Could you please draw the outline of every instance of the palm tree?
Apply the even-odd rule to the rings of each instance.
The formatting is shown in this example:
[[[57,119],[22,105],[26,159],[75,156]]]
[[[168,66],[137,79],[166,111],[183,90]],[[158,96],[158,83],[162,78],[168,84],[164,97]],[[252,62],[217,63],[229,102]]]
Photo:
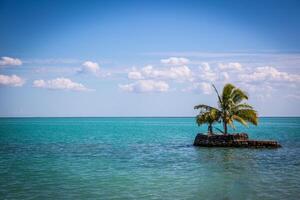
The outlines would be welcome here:
[[[208,135],[213,135],[213,127],[212,125],[216,122],[218,122],[220,118],[218,110],[214,109],[207,110],[205,109],[201,109],[200,113],[201,114],[197,115],[196,120],[197,124],[200,126],[203,124],[208,124]]]
[[[245,126],[249,126],[247,122],[253,123],[251,124],[258,125],[258,119],[257,112],[253,108],[253,107],[243,101],[248,100],[248,96],[245,92],[231,84],[226,84],[223,89],[221,96],[218,91],[214,85],[212,85],[218,97],[218,109],[207,105],[201,104],[194,107],[196,109],[206,110],[207,111],[216,110],[217,114],[216,116],[219,116],[223,124],[224,132],[225,136],[228,132],[227,124],[229,124],[234,130],[235,128],[233,121],[237,121]]]

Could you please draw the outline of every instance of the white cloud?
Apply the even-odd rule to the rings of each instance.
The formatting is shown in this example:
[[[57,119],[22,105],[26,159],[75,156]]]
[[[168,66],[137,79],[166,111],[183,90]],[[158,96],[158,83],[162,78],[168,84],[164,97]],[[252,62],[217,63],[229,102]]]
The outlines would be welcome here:
[[[192,71],[188,68],[190,67],[184,66],[172,67],[165,69],[155,69],[153,66],[150,65],[146,66],[140,70],[132,69],[134,70],[128,73],[128,78],[131,79],[171,79],[179,81],[188,80],[192,80]]]
[[[0,85],[4,85],[17,87],[22,86],[25,82],[25,80],[24,80],[20,77],[16,75],[10,75],[12,76],[4,75],[0,75]]]
[[[172,57],[165,59],[161,59],[161,63],[165,64],[178,65],[185,65],[189,63],[189,59],[181,57]]]
[[[47,84],[44,80],[35,80],[33,83],[34,87],[45,88]]]
[[[209,64],[207,63],[202,63],[202,66],[199,67],[200,72],[199,75],[201,80],[209,81],[211,82],[215,82],[218,78],[218,74],[212,70]]]
[[[202,83],[199,83],[199,87],[201,91],[205,94],[212,94],[213,88],[212,90],[212,85],[208,83],[204,82],[200,82]]]
[[[162,81],[148,80],[140,80],[133,83],[121,85],[120,83],[119,88],[124,91],[129,92],[143,93],[148,92],[165,92],[169,90],[169,86],[166,82]]]
[[[36,80],[33,82],[33,86],[39,88],[43,88],[57,90],[63,90],[82,91],[90,91],[91,89],[86,88],[83,84],[74,82],[72,80],[65,78],[55,78],[57,79],[47,80],[48,81],[42,80]]]
[[[203,93],[204,94],[208,95],[212,94],[213,90],[212,85],[206,82],[196,82],[198,83],[193,83],[193,85],[185,89],[182,90],[185,91],[192,91],[199,92],[199,91]]]
[[[190,68],[186,66],[183,66],[179,67],[172,67],[170,68],[170,72],[169,74],[172,79],[182,79],[191,80],[192,76],[192,74]]]
[[[225,63],[227,64],[221,63],[218,64],[219,69],[223,71],[228,70],[238,71],[242,71],[243,69],[241,64],[237,62],[232,62],[228,63]]]
[[[239,82],[239,87],[243,90],[249,92],[251,100],[253,97],[259,100],[263,100],[267,98],[270,98],[275,91],[271,84],[267,83],[267,82],[263,84],[254,84],[242,82],[240,84]]]
[[[91,73],[95,75],[99,75],[100,73],[100,68],[98,63],[90,61],[86,61],[81,65],[83,66],[81,70],[82,72]]]
[[[22,61],[21,60],[17,58],[5,57],[1,57],[0,62],[0,66],[6,66],[10,65],[15,66],[22,65]]]
[[[262,99],[271,97],[279,91],[286,91],[288,87],[290,92],[290,90],[297,90],[300,82],[300,74],[296,72],[292,73],[287,69],[280,69],[264,65],[258,65],[259,67],[252,64],[246,64],[240,61],[236,62],[228,61],[229,62],[224,61],[217,61],[201,62],[198,69],[194,63],[191,63],[191,68],[185,65],[161,67],[154,67],[150,65],[140,68],[133,68],[128,74],[128,78],[137,81],[132,83],[118,86],[123,90],[130,92],[144,92],[160,90],[154,87],[148,87],[148,80],[155,81],[164,81],[175,80],[179,83],[182,83],[180,90],[183,91],[192,91],[208,95],[213,93],[212,83],[221,87],[226,83],[232,83],[243,88],[251,94],[256,99]],[[294,84],[294,88],[289,88]]]
[[[264,81],[280,81],[295,82],[299,82],[300,80],[300,75],[296,74],[288,74],[290,73],[280,71],[273,67],[267,66],[263,67],[257,67],[252,73],[248,74],[243,74],[239,75],[240,82],[241,81],[247,82]]]
[[[144,79],[143,74],[142,76],[141,72],[136,71],[132,71],[128,73],[128,78],[131,79]]]
[[[228,82],[230,78],[229,74],[226,72],[222,72],[221,75],[221,80],[222,78],[224,82]]]

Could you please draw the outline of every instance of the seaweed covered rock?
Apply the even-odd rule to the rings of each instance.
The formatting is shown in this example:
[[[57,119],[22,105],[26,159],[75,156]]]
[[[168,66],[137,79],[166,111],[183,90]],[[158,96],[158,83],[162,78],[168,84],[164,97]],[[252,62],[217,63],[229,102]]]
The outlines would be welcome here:
[[[274,148],[281,147],[281,145],[276,141],[263,141],[249,140],[248,138],[248,134],[244,133],[231,134],[223,135],[215,135],[207,136],[209,135],[198,133],[194,141],[194,146],[211,147],[246,147],[267,148]]]

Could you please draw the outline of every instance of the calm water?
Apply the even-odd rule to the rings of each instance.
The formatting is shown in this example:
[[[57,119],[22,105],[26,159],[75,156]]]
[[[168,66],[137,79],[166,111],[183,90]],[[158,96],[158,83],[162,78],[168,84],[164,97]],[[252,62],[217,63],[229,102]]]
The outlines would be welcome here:
[[[247,130],[238,126],[238,130],[247,131],[252,138],[271,139],[279,140],[283,148],[274,150],[262,149],[198,148],[191,146],[196,133],[207,129],[196,127],[193,118],[16,118],[1,118],[0,123],[0,199],[300,199],[300,118],[261,118],[259,128],[252,127]]]

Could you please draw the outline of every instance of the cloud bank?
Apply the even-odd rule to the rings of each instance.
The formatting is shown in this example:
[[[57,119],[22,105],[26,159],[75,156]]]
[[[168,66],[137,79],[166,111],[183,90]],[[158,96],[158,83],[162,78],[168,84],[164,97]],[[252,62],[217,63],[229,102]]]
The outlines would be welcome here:
[[[73,82],[72,80],[65,78],[61,77],[63,78],[58,78],[46,81],[41,79],[40,80],[36,80],[33,82],[33,86],[37,88],[42,88],[54,90],[62,90],[81,91],[89,91],[92,89],[89,89],[82,84],[80,83]]]
[[[185,65],[189,63],[190,62],[189,59],[182,57],[172,57],[165,59],[161,59],[161,63],[163,64],[176,65]]]
[[[17,66],[22,65],[22,61],[20,59],[16,58],[9,57],[3,56],[5,57],[1,57],[0,62],[0,66]]]
[[[169,86],[162,91],[170,91],[170,88],[178,91],[182,91],[186,92],[191,91],[208,95],[212,94],[213,90],[211,84],[213,83],[218,86],[220,86],[230,82],[248,90],[252,93],[255,93],[255,96],[268,97],[278,89],[284,90],[293,86],[295,89],[300,82],[300,75],[296,73],[294,74],[286,72],[272,66],[259,66],[255,67],[236,62],[203,62],[197,65],[192,62],[189,66],[183,65],[168,67],[155,67],[150,65],[140,68],[132,68],[127,75],[128,80],[136,80],[135,82],[118,86],[123,90],[129,92],[146,92],[154,90],[161,91],[158,89],[145,89],[144,85],[149,83],[151,85],[160,81]],[[163,64],[179,64],[178,59],[165,59]]]
[[[1,75],[0,73],[0,85],[4,85],[9,86],[18,87],[22,86],[25,82],[25,80],[20,77],[16,75],[10,75],[12,76],[6,75]]]
[[[169,86],[166,82],[162,81],[146,80],[140,80],[133,83],[127,84],[120,84],[119,87],[122,90],[128,92],[142,93],[149,92],[165,92],[169,90]]]
[[[185,66],[172,67],[168,68],[157,69],[152,66],[153,65],[148,65],[142,68],[143,69],[138,70],[134,67],[128,74],[128,78],[131,79],[165,79],[163,80],[170,79],[180,81],[187,80],[191,80],[192,76],[192,73],[189,67]]]

